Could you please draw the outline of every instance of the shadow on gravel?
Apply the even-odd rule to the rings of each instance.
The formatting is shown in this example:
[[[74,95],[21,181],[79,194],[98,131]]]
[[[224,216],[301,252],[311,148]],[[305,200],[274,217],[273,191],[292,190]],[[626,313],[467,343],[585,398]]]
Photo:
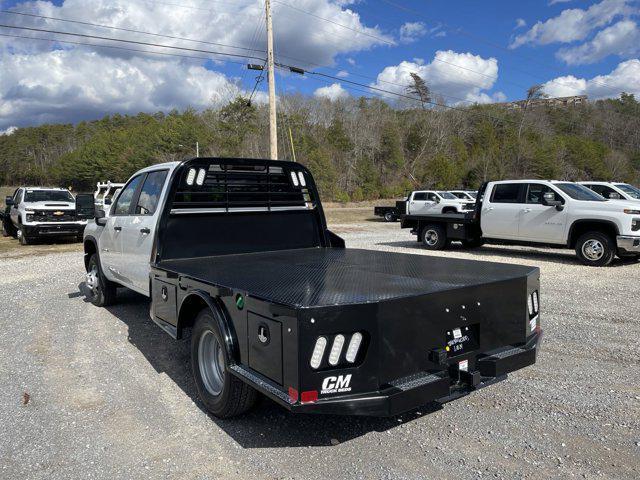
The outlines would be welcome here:
[[[382,432],[443,408],[435,403],[398,417],[387,418],[292,414],[269,399],[263,397],[255,408],[243,416],[232,419],[222,420],[209,415],[210,420],[214,422],[244,448],[268,448],[314,446],[331,446],[351,440],[373,431]],[[207,413],[200,401],[191,375],[190,358],[190,336],[179,341],[174,340],[151,321],[149,317],[149,302],[147,298],[126,289],[118,289],[118,304],[107,307],[108,311],[125,324],[128,328],[128,339],[145,357],[158,373],[165,373],[186,393],[203,412]],[[80,292],[84,292],[86,287],[83,282],[79,286]]]
[[[583,266],[576,257],[572,250],[564,249],[552,250],[543,252],[536,250],[518,250],[497,245],[486,245],[473,249],[464,249],[461,244],[454,243],[446,250],[438,251],[437,254],[444,256],[450,251],[467,253],[472,256],[509,258],[516,258],[526,260],[534,260],[547,261],[570,265]],[[398,247],[419,250],[425,250],[422,244],[414,240],[412,241],[381,242],[376,244],[385,246]],[[616,257],[611,265],[604,268],[612,268],[638,264],[638,260],[622,259]]]

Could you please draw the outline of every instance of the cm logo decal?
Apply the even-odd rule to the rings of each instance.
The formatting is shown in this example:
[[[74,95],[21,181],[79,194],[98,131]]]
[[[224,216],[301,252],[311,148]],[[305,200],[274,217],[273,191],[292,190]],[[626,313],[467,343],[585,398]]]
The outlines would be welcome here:
[[[326,377],[323,381],[321,390],[320,394],[326,394],[347,392],[351,391],[350,382],[353,375],[349,374],[348,375],[332,376]]]

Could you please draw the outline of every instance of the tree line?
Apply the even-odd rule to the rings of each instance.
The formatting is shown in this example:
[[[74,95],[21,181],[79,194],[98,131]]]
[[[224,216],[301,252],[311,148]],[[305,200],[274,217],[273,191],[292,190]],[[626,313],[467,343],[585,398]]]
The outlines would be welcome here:
[[[476,188],[484,180],[512,178],[544,178],[571,180],[616,180],[638,184],[640,180],[640,102],[631,94],[570,107],[511,108],[504,105],[447,106],[436,102],[425,104],[425,92],[417,91],[421,100],[413,108],[366,96],[332,101],[297,94],[279,98],[279,152],[282,159],[295,159],[310,168],[325,200],[350,201],[397,197],[414,188]],[[268,114],[266,106],[238,97],[217,108],[128,116],[116,115],[77,124],[52,124],[18,129],[13,134],[0,136],[0,185],[46,185],[71,186],[76,190],[91,190],[98,180],[125,181],[134,171],[151,164],[194,156],[197,141],[201,156],[268,158]]]

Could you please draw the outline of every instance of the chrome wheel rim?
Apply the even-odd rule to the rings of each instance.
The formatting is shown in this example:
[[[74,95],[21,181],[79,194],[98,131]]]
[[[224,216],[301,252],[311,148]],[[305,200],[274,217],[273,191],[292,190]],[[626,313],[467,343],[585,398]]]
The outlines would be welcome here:
[[[434,230],[430,229],[425,232],[425,243],[430,246],[433,246],[437,244],[438,240],[438,233]]]
[[[85,282],[91,293],[94,297],[98,294],[100,286],[99,281],[97,265],[92,265],[90,270],[86,273],[86,277]]]
[[[590,239],[583,244],[582,248],[582,252],[585,257],[586,258],[592,261],[596,261],[601,259],[604,254],[604,245],[599,241],[594,239]]]
[[[206,330],[200,338],[198,348],[198,361],[201,378],[206,390],[212,395],[217,396],[222,392],[224,381],[224,353],[220,344],[211,330]]]

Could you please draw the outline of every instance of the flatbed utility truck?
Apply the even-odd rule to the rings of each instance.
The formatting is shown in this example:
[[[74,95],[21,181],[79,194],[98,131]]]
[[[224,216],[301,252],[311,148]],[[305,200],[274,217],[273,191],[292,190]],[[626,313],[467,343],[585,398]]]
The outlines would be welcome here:
[[[124,286],[151,297],[151,319],[176,340],[191,330],[191,364],[197,390],[204,406],[217,417],[230,417],[249,409],[260,392],[292,412],[385,416],[395,415],[435,401],[446,402],[505,378],[506,374],[533,364],[541,336],[538,268],[345,248],[344,241],[328,229],[312,174],[301,164],[266,160],[198,158],[183,162],[155,165],[133,175],[114,202],[108,216],[93,210],[93,196],[78,196],[78,212],[95,220],[86,228],[84,242],[87,296],[98,307],[116,302],[116,288]]]
[[[616,256],[628,259],[640,259],[640,207],[637,202],[606,199],[584,186],[573,182],[538,180],[506,180],[484,183],[480,189],[474,211],[463,214],[432,215],[428,214],[409,214],[401,217],[401,228],[408,228],[426,248],[432,250],[443,250],[453,241],[461,241],[463,246],[471,248],[487,243],[542,246],[574,249],[578,258],[583,264],[593,266],[605,266],[610,264]]]

